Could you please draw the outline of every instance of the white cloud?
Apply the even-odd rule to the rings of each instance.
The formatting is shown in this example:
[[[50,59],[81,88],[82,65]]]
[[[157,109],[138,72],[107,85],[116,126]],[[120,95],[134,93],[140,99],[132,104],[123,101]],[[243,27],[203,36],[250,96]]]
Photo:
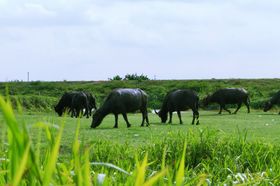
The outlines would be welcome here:
[[[148,1],[144,0],[105,0],[57,0],[41,1],[35,0],[23,1],[11,0],[7,1],[0,0],[0,49],[1,53],[0,60],[5,62],[7,71],[0,77],[0,81],[21,74],[25,77],[25,72],[31,69],[34,78],[41,79],[61,80],[66,79],[106,79],[116,74],[123,75],[127,73],[144,73],[150,76],[156,75],[161,78],[252,77],[269,77],[269,73],[274,77],[279,57],[280,40],[279,36],[280,28],[278,21],[280,17],[280,1],[272,0],[265,1],[257,0],[228,0],[224,1],[218,0],[209,1],[205,0],[177,0],[173,1],[163,0]],[[242,69],[242,64],[247,64],[246,69],[254,62],[257,64],[254,71],[247,73]],[[15,70],[14,66],[24,66]]]
[[[19,8],[18,11],[19,16],[48,16],[52,17],[56,15],[57,14],[53,11],[49,10],[42,5],[40,4],[39,4],[28,3],[24,4],[23,8]]]

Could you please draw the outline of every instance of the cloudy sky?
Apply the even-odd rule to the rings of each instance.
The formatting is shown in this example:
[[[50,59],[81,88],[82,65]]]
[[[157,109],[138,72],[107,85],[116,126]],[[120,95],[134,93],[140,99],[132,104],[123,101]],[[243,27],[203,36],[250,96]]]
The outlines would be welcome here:
[[[147,74],[150,78],[165,79],[194,79],[217,78],[280,78],[280,0],[275,0],[46,0],[0,0],[0,81],[27,80],[27,72],[30,72],[30,80],[56,81],[65,80],[105,80],[117,74],[123,76],[128,73]]]

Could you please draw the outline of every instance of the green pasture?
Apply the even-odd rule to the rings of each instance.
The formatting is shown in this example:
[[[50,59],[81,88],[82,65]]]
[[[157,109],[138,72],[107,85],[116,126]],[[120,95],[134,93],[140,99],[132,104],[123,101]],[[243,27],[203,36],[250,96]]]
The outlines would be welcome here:
[[[183,112],[182,115],[183,125],[179,124],[177,113],[173,113],[173,124],[164,124],[160,122],[160,118],[155,114],[149,113],[150,125],[149,127],[140,127],[142,118],[141,114],[129,114],[128,119],[132,126],[131,128],[127,128],[122,116],[119,114],[119,129],[114,129],[114,115],[107,115],[100,126],[95,129],[91,129],[90,126],[92,119],[84,117],[82,118],[72,118],[69,116],[59,117],[54,113],[50,113],[46,114],[42,113],[32,113],[20,115],[16,115],[19,119],[24,121],[29,127],[31,134],[34,134],[32,126],[38,122],[42,122],[59,125],[65,122],[64,134],[62,137],[64,145],[70,145],[74,136],[77,123],[80,123],[80,138],[89,143],[100,140],[112,141],[114,143],[127,143],[134,146],[154,143],[156,141],[160,141],[170,133],[181,133],[183,134],[190,130],[198,133],[202,130],[207,130],[215,132],[215,135],[222,137],[228,137],[237,138],[246,134],[247,140],[252,141],[257,140],[266,143],[274,143],[276,144],[280,142],[280,116],[275,112],[265,112],[254,110],[248,115],[245,110],[241,109],[236,115],[232,114],[231,115],[225,112],[221,115],[216,114],[219,111],[200,111],[200,125],[191,125],[192,116],[192,112]],[[0,122],[4,121],[1,117]]]
[[[127,115],[132,127],[128,129],[121,115],[119,117],[119,128],[114,130],[114,115],[109,115],[105,118],[100,126],[95,129],[90,128],[92,118],[72,118],[67,115],[59,117],[53,112],[33,112],[32,110],[20,109],[14,113],[0,96],[0,185],[137,185],[226,185],[280,185],[280,118],[277,108],[266,113],[259,110],[254,110],[248,115],[244,106],[236,115],[225,113],[218,115],[218,110],[205,111],[200,109],[200,125],[191,125],[192,115],[190,111],[181,113],[184,125],[180,125],[176,112],[173,116],[173,124],[162,124],[157,115],[149,113],[150,127],[140,127],[142,117],[139,113]],[[105,179],[97,179],[101,175],[105,175]]]

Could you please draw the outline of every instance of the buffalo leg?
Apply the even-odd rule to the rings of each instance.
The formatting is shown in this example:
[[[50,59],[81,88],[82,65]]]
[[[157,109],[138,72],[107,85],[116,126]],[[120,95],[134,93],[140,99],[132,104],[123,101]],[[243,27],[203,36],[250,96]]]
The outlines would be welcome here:
[[[76,118],[81,117],[82,117],[81,112],[82,111],[80,107],[77,107],[76,110],[76,117],[75,115]]]
[[[74,117],[75,115],[75,108],[72,108],[71,111],[71,117]]]
[[[148,113],[147,109],[145,109],[145,116],[146,122],[146,126],[149,126],[149,122]]]
[[[142,120],[141,127],[145,126],[144,125],[145,120],[146,116],[145,111],[143,111],[142,114]]]
[[[81,112],[83,111],[79,108],[78,107],[76,114],[76,118],[79,118],[77,117],[81,118],[82,116]]]
[[[69,108],[65,109],[67,110],[63,110],[63,112],[66,112],[72,116],[73,111],[72,108],[67,109]]]
[[[82,115],[82,110],[80,108],[77,113],[77,117],[82,118],[83,114]]]
[[[127,128],[131,127],[131,125],[128,121],[127,115],[128,114],[124,113],[122,114],[125,121],[127,125]]]
[[[118,114],[114,114],[115,118],[115,123],[114,128],[118,128]]]
[[[89,116],[93,115],[92,114],[92,107],[89,107]]]
[[[247,108],[247,112],[250,113],[250,105],[249,101],[247,101],[243,104],[245,104]]]
[[[172,123],[172,118],[173,112],[171,110],[169,113],[169,123]]]
[[[238,107],[237,108],[233,114],[236,114],[239,110],[241,107],[242,103],[238,103]]]
[[[220,110],[218,114],[221,114],[222,112],[223,107],[224,106],[220,105]]]
[[[194,124],[196,116],[194,111],[193,110],[193,115],[192,126]]]
[[[146,124],[147,122],[146,126],[147,126],[151,125],[149,123],[148,114],[146,114]],[[279,114],[280,114],[280,113],[279,112]]]
[[[86,105],[87,118],[89,118],[90,115],[91,117],[91,109],[88,103]]]
[[[231,114],[231,111],[226,108],[224,104],[222,107],[222,108],[230,114]]]
[[[89,105],[87,104],[85,111],[84,117],[86,114],[87,118],[90,116],[91,116],[91,109]]]
[[[89,112],[89,108],[87,106],[85,109],[85,113],[81,113],[84,114],[81,116],[86,116],[86,118],[89,118],[90,114]],[[83,109],[82,108],[82,110],[83,110]]]
[[[144,126],[145,119],[147,124],[145,125],[148,126],[149,126],[149,122],[147,110],[140,111],[142,112],[142,122],[141,126]]]
[[[180,111],[177,111],[177,114],[179,118],[180,122],[180,124],[183,124],[181,117],[181,115]]]
[[[77,118],[79,114],[79,112],[78,108],[75,108],[75,113],[74,114],[75,118]]]
[[[86,111],[86,116],[88,119],[91,114],[90,113],[89,107],[87,107],[85,113]]]
[[[71,117],[73,117],[75,114],[75,109],[73,108],[70,109],[71,113]]]
[[[78,106],[76,113],[76,117],[77,119],[80,115],[80,111],[81,112],[79,107]]]
[[[197,125],[199,124],[199,112],[196,110],[192,109],[193,113],[193,117],[192,124],[193,125],[195,121],[196,118],[197,120],[196,126]]]
[[[196,125],[199,125],[199,113],[200,112],[196,111],[196,117],[197,121]]]
[[[196,110],[192,109],[193,113],[193,117],[192,126],[194,123],[196,118],[196,121],[197,119],[196,125],[199,125],[199,112]]]

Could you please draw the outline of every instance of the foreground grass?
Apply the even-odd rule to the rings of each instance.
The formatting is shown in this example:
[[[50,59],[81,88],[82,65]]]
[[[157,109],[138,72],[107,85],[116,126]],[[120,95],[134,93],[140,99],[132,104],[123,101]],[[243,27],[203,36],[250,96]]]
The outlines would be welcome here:
[[[249,184],[276,185],[280,184],[280,151],[278,134],[280,122],[278,115],[265,114],[256,111],[248,115],[243,110],[237,115],[226,115],[219,116],[212,112],[201,112],[201,125],[197,126],[190,125],[191,117],[189,113],[183,114],[184,125],[180,125],[175,115],[173,125],[164,125],[159,123],[159,119],[154,115],[150,114],[151,126],[140,128],[140,114],[129,115],[129,120],[133,124],[132,128],[127,129],[122,119],[120,119],[119,129],[112,129],[114,119],[111,115],[105,119],[100,127],[94,130],[89,128],[91,119],[75,119],[67,117],[60,118],[53,114],[18,114],[16,118],[9,106],[1,98],[0,103],[3,114],[0,118],[1,126],[0,159],[0,184],[23,185],[99,185],[155,185],[218,185]]]

